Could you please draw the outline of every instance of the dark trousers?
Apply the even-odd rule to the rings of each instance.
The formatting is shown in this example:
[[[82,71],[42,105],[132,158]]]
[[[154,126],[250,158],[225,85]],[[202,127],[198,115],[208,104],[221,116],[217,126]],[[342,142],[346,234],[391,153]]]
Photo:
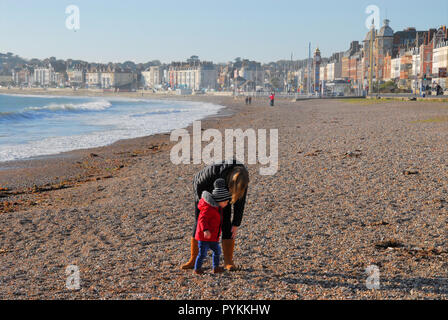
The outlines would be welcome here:
[[[208,251],[210,248],[213,252],[213,267],[214,269],[218,267],[219,267],[220,260],[221,250],[219,243],[219,242],[198,241],[199,252],[195,263],[195,270],[197,270],[201,269],[204,260],[207,256]]]
[[[270,103],[271,106],[274,106],[274,100],[271,100]]]
[[[231,206],[230,204],[224,208],[223,211],[222,235],[222,239],[229,240],[227,239],[232,239],[232,233],[231,228],[232,230],[231,211]],[[196,234],[197,224],[198,219],[200,211],[198,208],[199,201],[195,199],[195,220],[192,237],[194,238]]]

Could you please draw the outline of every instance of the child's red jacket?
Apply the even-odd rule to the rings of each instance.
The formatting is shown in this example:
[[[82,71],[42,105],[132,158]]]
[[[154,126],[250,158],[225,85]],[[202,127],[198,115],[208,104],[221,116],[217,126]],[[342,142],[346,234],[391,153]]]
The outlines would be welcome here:
[[[204,191],[198,205],[200,212],[198,219],[195,237],[196,240],[201,241],[214,242],[218,242],[221,234],[222,222],[222,210],[213,198],[210,192]],[[204,238],[204,231],[208,230],[211,234],[211,236],[208,240]]]

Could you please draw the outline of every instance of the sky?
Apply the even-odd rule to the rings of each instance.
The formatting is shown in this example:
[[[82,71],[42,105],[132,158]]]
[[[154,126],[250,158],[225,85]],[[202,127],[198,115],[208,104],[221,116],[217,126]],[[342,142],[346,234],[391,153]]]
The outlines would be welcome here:
[[[372,15],[366,13],[366,7],[373,5],[379,9],[380,20],[387,18],[391,20],[390,26],[396,31],[412,26],[420,30],[425,30],[448,24],[448,0],[423,1],[419,0],[320,0],[305,1],[295,0],[227,0],[223,1],[209,0],[77,0],[0,0],[0,53],[12,52],[28,59],[33,58],[41,59],[53,56],[59,59],[80,59],[92,62],[121,62],[129,60],[137,63],[158,60],[163,62],[182,61],[193,55],[198,55],[200,59],[217,62],[227,62],[239,57],[264,62],[286,59],[302,59],[308,56],[308,42],[312,43],[313,49],[318,46],[325,57],[335,52],[347,50],[351,41],[364,39],[367,32],[366,21],[371,21]],[[71,30],[66,27],[66,20],[73,17],[65,11],[68,5],[76,5],[79,9],[79,30]]]

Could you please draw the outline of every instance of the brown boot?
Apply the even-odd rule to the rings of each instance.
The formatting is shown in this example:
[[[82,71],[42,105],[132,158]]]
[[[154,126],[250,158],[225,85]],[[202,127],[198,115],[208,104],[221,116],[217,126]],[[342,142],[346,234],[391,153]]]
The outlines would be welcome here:
[[[214,274],[222,273],[226,270],[222,267],[216,267],[218,268],[214,268],[213,271]]]
[[[193,270],[194,274],[200,275],[203,275],[204,273],[203,269],[201,268],[202,269],[198,269],[196,270],[195,268],[194,272]]]
[[[194,238],[191,238],[191,253],[190,260],[185,264],[181,266],[181,269],[184,270],[189,270],[194,269],[195,262],[199,251],[198,245],[198,241]]]
[[[234,239],[223,239],[222,241],[222,245],[224,260],[224,268],[229,271],[237,271],[241,269],[235,265],[233,261],[233,257],[235,241]]]

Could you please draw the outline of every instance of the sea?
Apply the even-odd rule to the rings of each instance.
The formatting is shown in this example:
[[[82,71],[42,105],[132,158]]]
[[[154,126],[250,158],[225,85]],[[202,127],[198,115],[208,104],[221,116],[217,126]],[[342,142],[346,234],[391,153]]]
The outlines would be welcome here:
[[[0,94],[0,162],[27,159],[50,155],[54,155],[72,150],[85,149],[109,145],[119,140],[141,137],[155,134],[169,132],[175,129],[187,127],[194,121],[216,114],[224,107],[210,103],[122,98],[46,96],[30,95],[12,95]]]

